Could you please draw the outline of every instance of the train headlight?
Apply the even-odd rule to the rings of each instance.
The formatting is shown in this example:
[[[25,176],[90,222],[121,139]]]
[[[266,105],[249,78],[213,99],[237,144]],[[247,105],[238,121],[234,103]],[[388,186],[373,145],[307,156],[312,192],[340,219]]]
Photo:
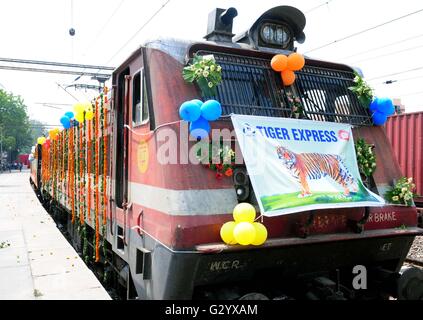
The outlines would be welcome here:
[[[245,168],[237,168],[234,170],[233,177],[234,185],[238,200],[239,201],[243,201],[247,200],[250,194],[249,179]]]
[[[261,27],[260,34],[261,40],[265,43],[271,45],[277,46],[282,48],[286,48],[290,44],[292,35],[288,27],[284,25],[275,24],[271,23],[264,23]]]

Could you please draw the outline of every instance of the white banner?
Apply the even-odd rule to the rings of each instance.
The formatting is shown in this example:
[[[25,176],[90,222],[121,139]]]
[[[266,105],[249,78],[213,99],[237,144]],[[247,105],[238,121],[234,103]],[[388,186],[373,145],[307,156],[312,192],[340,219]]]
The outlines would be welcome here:
[[[241,115],[231,115],[232,120],[237,137],[256,197],[263,215],[272,216],[317,209],[347,207],[382,206],[384,202],[383,198],[369,191],[362,183],[358,169],[351,126],[346,124],[282,118],[275,118]]]

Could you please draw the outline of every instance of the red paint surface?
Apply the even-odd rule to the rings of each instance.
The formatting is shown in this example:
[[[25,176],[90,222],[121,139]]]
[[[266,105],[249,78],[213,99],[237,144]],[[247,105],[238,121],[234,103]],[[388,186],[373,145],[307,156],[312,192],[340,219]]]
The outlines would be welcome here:
[[[421,196],[423,196],[423,159],[422,155],[423,151],[423,112],[419,112],[417,113],[408,113],[389,117],[386,126],[386,133],[392,145],[393,151],[399,163],[403,175],[409,177],[413,177],[416,185],[416,193]]]

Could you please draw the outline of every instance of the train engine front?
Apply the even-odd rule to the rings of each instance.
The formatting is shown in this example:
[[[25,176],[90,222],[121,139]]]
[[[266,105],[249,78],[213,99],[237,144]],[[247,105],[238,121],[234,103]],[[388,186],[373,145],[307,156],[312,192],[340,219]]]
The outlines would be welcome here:
[[[417,225],[416,207],[385,204],[378,207],[331,208],[306,211],[272,217],[266,216],[261,218],[268,231],[268,240],[261,246],[226,245],[222,242],[219,232],[221,226],[232,219],[232,212],[237,203],[248,202],[258,208],[256,195],[246,166],[241,163],[219,175],[208,167],[190,160],[197,155],[191,152],[198,141],[190,137],[188,125],[180,120],[179,107],[185,101],[195,99],[214,99],[222,103],[222,116],[211,124],[212,129],[233,132],[230,114],[262,116],[272,118],[297,118],[331,126],[344,123],[352,125],[354,138],[362,137],[373,146],[378,168],[366,182],[366,188],[381,196],[402,175],[383,128],[373,125],[369,110],[362,105],[349,87],[354,85],[355,71],[349,66],[305,57],[305,67],[295,72],[296,81],[285,86],[280,74],[271,69],[271,59],[277,54],[288,55],[296,51],[295,42],[305,42],[304,30],[306,19],[302,12],[290,6],[279,6],[266,11],[247,31],[234,37],[232,25],[238,11],[217,9],[210,13],[206,41],[196,42],[163,39],[146,43],[119,67],[113,74],[113,112],[112,199],[113,225],[108,235],[114,250],[129,265],[129,275],[139,298],[160,299],[201,299],[280,298],[340,299],[388,297],[422,298],[423,286],[414,282],[421,277],[421,272],[414,270],[401,273],[401,267],[415,236],[423,232]],[[183,69],[198,56],[211,56],[221,69],[222,80],[215,91],[205,95],[200,87],[186,82],[182,76]],[[222,137],[232,149],[236,149],[237,136]],[[353,282],[363,272],[365,284],[358,287]],[[406,293],[414,286],[414,293]]]

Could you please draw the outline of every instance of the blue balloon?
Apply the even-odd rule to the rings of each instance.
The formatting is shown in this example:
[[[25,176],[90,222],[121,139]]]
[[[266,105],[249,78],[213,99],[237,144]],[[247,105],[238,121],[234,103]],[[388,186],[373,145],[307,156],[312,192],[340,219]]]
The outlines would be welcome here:
[[[74,127],[78,127],[79,126],[79,122],[77,120],[73,120],[73,125]]]
[[[200,118],[201,114],[201,110],[199,105],[195,102],[191,101],[186,101],[180,106],[179,113],[181,118],[186,121],[192,122],[196,121]]]
[[[201,117],[196,121],[191,123],[190,126],[190,134],[194,137],[198,139],[200,139],[204,138],[209,135],[210,130],[210,126],[209,122],[205,119]]]
[[[378,98],[375,98],[371,103],[369,107],[369,109],[371,112],[372,113],[376,112],[378,109]]]
[[[214,100],[207,100],[201,107],[201,116],[205,119],[210,121],[214,121],[218,119],[222,114],[222,110],[221,105],[218,101]]]
[[[381,113],[383,113],[389,116],[395,113],[395,108],[391,99],[387,98],[378,98],[378,106],[377,111]]]
[[[65,113],[65,117],[66,115],[69,119],[73,119],[74,117],[74,113],[71,111],[69,111]]]
[[[203,104],[203,101],[202,101],[198,99],[195,99],[190,101],[196,103],[200,108]]]
[[[69,129],[71,125],[70,120],[67,116],[62,116],[64,117],[61,117],[60,121],[65,129]]]
[[[376,111],[372,116],[373,123],[378,126],[384,125],[387,120],[387,115],[383,113]]]

